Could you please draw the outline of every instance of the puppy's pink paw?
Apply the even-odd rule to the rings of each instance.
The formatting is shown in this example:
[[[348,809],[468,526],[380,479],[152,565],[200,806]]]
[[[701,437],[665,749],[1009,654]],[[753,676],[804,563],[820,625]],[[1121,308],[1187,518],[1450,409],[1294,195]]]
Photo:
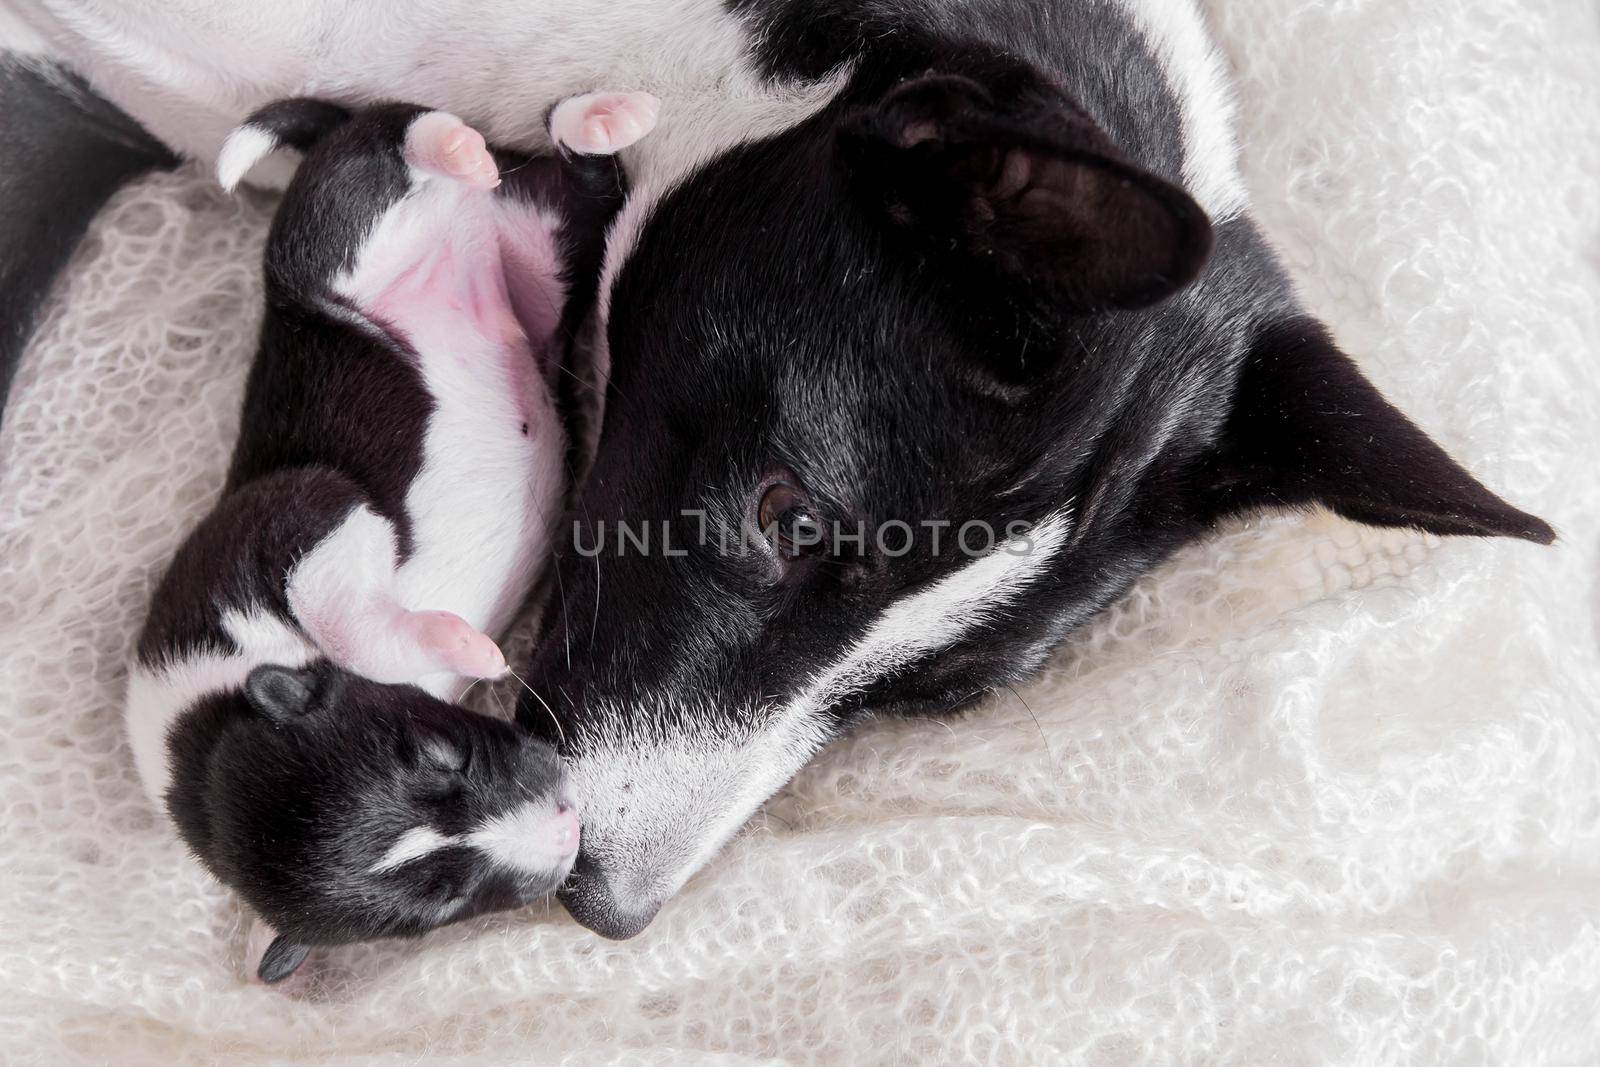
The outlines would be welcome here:
[[[550,126],[552,138],[559,145],[577,153],[595,155],[612,154],[637,142],[655,127],[659,112],[659,101],[650,93],[637,92],[580,95],[564,101],[552,112]]]
[[[497,167],[482,135],[454,116],[444,112],[429,112],[416,118],[408,129],[405,147],[405,158],[413,167],[479,188],[493,188],[501,183]]]
[[[410,616],[416,631],[416,639],[423,652],[445,669],[461,676],[475,678],[499,678],[507,672],[507,662],[497,644],[458,616],[447,612],[413,612]]]

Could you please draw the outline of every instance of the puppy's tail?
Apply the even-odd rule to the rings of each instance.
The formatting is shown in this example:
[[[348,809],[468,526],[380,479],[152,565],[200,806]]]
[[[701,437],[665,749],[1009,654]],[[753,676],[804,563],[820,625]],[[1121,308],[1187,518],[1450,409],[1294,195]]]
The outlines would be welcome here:
[[[299,97],[274,102],[257,110],[228,136],[218,156],[216,167],[217,179],[224,189],[231,192],[248,171],[265,156],[284,145],[304,150],[350,117],[350,111],[329,102],[307,97]]]

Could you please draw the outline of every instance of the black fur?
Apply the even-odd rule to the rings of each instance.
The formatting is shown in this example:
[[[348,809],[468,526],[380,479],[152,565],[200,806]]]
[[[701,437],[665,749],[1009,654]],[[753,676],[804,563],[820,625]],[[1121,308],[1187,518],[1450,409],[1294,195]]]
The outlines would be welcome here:
[[[262,608],[283,619],[291,618],[283,578],[294,563],[340,524],[350,511],[367,498],[358,484],[329,466],[310,466],[277,471],[225,492],[222,500],[179,548],[155,592],[138,647],[138,661],[149,666],[207,651],[238,652],[221,623],[225,612]]]
[[[1048,87],[995,70],[1006,86],[997,92],[968,77],[935,73],[905,81],[874,105],[847,116],[839,132],[841,162],[859,198],[903,231],[901,239],[912,255],[948,255],[947,268],[999,287],[1033,286],[1045,290],[1057,305],[1088,310],[1143,307],[1166,297],[1193,280],[1211,252],[1212,234],[1204,212],[1181,189],[1130,164],[1084,112]]]
[[[1264,329],[1256,338],[1242,365],[1230,420],[1203,479],[1208,496],[1198,506],[1223,514],[1265,507],[1293,507],[1321,504],[1355,521],[1381,526],[1410,526],[1441,534],[1517,537],[1542,544],[1552,544],[1555,532],[1543,521],[1510,508],[1468,474],[1398,410],[1389,405],[1336,346],[1323,325],[1310,318],[1290,318]]]
[[[257,110],[246,120],[249,125],[269,131],[277,142],[304,151],[309,149],[328,134],[351,118],[351,110],[330,101],[305,97],[296,97],[276,101]]]
[[[552,752],[505,724],[463,711],[410,687],[380,685],[338,670],[324,661],[294,675],[307,698],[292,715],[277,703],[263,706],[259,672],[244,689],[212,694],[188,712],[169,735],[173,786],[168,795],[168,809],[187,844],[218,879],[231,887],[292,945],[330,945],[374,938],[418,935],[439,925],[530,902],[555,889],[553,878],[541,879],[485,864],[469,846],[449,846],[397,871],[373,873],[372,867],[395,837],[421,824],[456,835],[529,796],[561,789],[562,771]],[[260,976],[273,980],[265,959]]]
[[[562,714],[568,753],[582,755],[588,738],[640,734],[629,720],[687,706],[746,714],[790,699],[855,643],[886,607],[969,562],[920,526],[915,550],[892,557],[868,545],[742,555],[698,544],[699,510],[714,534],[753,525],[764,490],[777,480],[800,487],[816,520],[871,529],[889,520],[1032,524],[1071,505],[1070,545],[1020,600],[949,646],[830,709],[836,732],[870,711],[947,712],[1032,673],[1051,647],[1157,562],[1239,510],[1324,504],[1360,521],[1549,542],[1551,528],[1490,494],[1383,400],[1304,314],[1271,250],[1247,218],[1211,228],[1181,189],[1182,118],[1159,66],[1113,4],[1039,1],[932,5],[850,0],[732,0],[757,33],[757,57],[772,78],[815,77],[851,62],[852,77],[835,103],[791,130],[730,150],[677,187],[654,211],[612,292],[607,421],[572,524],[579,539],[556,565],[564,597],[553,599],[521,721],[555,741],[545,706]],[[660,902],[621,900],[603,867],[586,854],[562,893],[575,917],[603,933],[630,937]],[[589,552],[603,523],[667,524],[688,554]],[[1047,195],[1023,205],[987,202],[1010,153],[1025,153]]]
[[[119,110],[93,94],[81,80],[59,68],[0,53],[0,139],[7,147],[0,169],[0,411],[4,407],[17,366],[50,287],[95,214],[115,189],[143,172],[175,166],[176,159]]]

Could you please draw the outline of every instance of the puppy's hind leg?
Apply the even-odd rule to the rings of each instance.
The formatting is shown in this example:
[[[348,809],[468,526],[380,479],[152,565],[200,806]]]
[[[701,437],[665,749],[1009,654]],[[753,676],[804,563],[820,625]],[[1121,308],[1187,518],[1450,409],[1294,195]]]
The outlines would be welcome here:
[[[336,665],[374,681],[393,684],[415,684],[427,677],[444,673],[473,678],[496,678],[506,674],[507,662],[495,641],[450,612],[406,609],[392,591],[398,559],[395,527],[364,504],[354,509],[339,526],[301,558],[288,575],[286,589],[290,610],[314,643]]]
[[[434,111],[420,115],[410,124],[405,136],[404,157],[413,167],[433,175],[463,182],[468,185],[484,188],[492,188],[501,184],[498,169],[482,135],[450,113]]]
[[[269,286],[285,288],[288,295],[314,305],[326,299],[353,271],[364,275],[361,292],[337,294],[365,306],[369,297],[408,272],[438,241],[457,205],[455,195],[417,196],[428,189],[451,190],[458,185],[487,189],[498,184],[498,174],[480,136],[453,116],[408,104],[380,104],[353,112],[325,101],[304,98],[279,101],[257,111],[230,138],[218,163],[219,176],[226,185],[257,155],[280,143],[299,146],[307,153],[286,194],[269,237],[266,255]],[[436,177],[452,180],[436,186]]]

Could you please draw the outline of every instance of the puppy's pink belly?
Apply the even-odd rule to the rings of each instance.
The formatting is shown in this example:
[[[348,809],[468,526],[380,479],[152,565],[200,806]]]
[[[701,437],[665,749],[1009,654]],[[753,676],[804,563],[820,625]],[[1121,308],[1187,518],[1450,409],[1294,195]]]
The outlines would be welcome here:
[[[370,300],[369,315],[409,342],[441,407],[465,404],[486,419],[499,416],[512,424],[489,428],[533,438],[538,433],[541,407],[533,393],[543,391],[550,337],[555,330],[562,293],[559,281],[536,249],[505,248],[512,235],[497,234],[485,220],[478,220],[477,232],[466,238],[459,232],[446,234],[438,243],[416,250],[416,259]],[[536,241],[546,235],[529,233]]]
[[[449,242],[426,250],[391,285],[374,296],[370,315],[405,336],[419,355],[450,352],[453,348],[488,346],[493,348],[530,350],[530,334],[514,312],[498,248],[464,250]],[[518,280],[519,288],[543,289],[548,279],[528,278]]]

